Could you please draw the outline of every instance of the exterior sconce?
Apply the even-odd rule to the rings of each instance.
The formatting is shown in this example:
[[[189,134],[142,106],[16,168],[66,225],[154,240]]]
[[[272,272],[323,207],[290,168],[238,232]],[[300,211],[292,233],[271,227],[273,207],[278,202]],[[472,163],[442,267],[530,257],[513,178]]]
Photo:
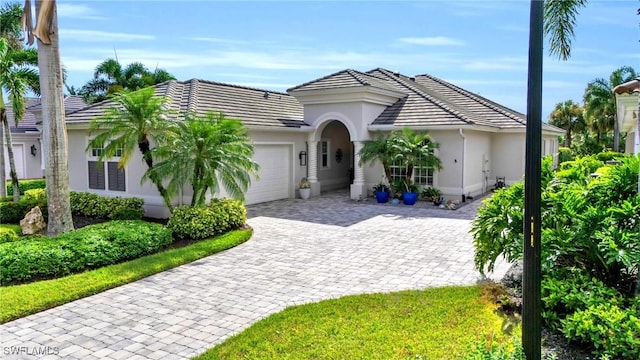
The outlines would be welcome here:
[[[35,145],[31,145],[30,150],[31,155],[35,157],[36,155],[36,153],[37,149]]]
[[[307,164],[307,152],[305,151],[301,151],[299,154],[300,166],[306,166]]]

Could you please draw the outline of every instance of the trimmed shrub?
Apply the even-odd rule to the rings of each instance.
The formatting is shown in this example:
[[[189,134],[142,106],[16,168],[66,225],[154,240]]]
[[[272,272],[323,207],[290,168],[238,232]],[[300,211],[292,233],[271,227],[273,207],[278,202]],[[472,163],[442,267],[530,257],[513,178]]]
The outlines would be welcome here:
[[[228,199],[213,199],[210,205],[206,206],[183,206],[174,209],[169,219],[167,226],[173,233],[175,237],[182,239],[202,239],[211,237],[239,227],[243,226],[246,221],[246,210],[244,206],[240,201]]]
[[[45,179],[34,179],[30,180],[19,180],[19,186],[20,194],[24,194],[26,190],[37,189],[44,189],[46,186]],[[13,188],[10,181],[6,183],[7,193],[9,196],[13,195]]]
[[[41,201],[46,199],[46,190],[44,189],[29,189],[31,190],[27,190],[24,192],[24,196],[25,200],[30,200]]]
[[[30,200],[23,198],[20,201],[16,202],[11,201],[7,202],[0,202],[0,223],[19,223],[24,217],[33,207],[38,206],[41,210],[46,222],[47,218],[47,206],[46,201]]]
[[[92,217],[101,219],[120,220],[140,220],[144,214],[144,202],[142,199],[133,197],[129,198],[117,197],[104,197],[96,194],[84,192],[71,192],[70,195],[72,214],[80,216]]]
[[[0,282],[5,285],[59,277],[129,260],[157,252],[172,242],[171,232],[162,225],[137,220],[115,221],[89,226],[52,238],[46,238],[0,244]]]
[[[559,149],[558,160],[559,164],[562,164],[563,162],[570,161],[574,160],[574,156],[571,149],[566,147],[559,147],[558,151]]]
[[[0,244],[3,243],[17,241],[19,238],[13,229],[0,228]]]

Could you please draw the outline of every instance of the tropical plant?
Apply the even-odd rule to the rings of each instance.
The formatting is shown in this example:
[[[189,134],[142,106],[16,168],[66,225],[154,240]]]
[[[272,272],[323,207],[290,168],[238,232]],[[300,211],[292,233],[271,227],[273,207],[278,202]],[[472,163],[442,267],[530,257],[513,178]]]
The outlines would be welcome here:
[[[396,131],[392,132],[388,138],[390,158],[393,163],[406,169],[406,185],[410,185],[413,177],[413,171],[415,167],[423,167],[438,170],[442,168],[440,159],[435,154],[435,150],[440,146],[434,142],[426,131],[417,133],[405,126],[400,132]]]
[[[374,140],[365,141],[358,154],[359,156],[359,165],[361,166],[368,163],[372,164],[379,160],[383,168],[384,174],[388,182],[392,181],[390,167],[392,161],[391,156],[391,151],[388,140],[388,136],[383,135],[382,132],[378,131]]]
[[[6,40],[10,48],[15,49],[22,49],[23,47],[21,41],[22,34],[21,21],[23,9],[20,3],[14,2],[10,3],[5,3],[0,9],[0,36]]]
[[[170,80],[175,80],[175,77],[163,69],[157,69],[153,72],[149,71],[145,65],[139,62],[135,62],[124,66],[117,59],[108,59],[99,64],[94,71],[94,78],[87,82],[79,91],[82,97],[89,103],[93,103],[104,100],[108,97],[113,95],[123,90],[136,90]]]
[[[26,0],[23,17],[26,30],[26,37],[30,46],[37,37],[38,61],[40,86],[42,90],[42,109],[44,151],[47,155],[45,161],[45,177],[47,185],[48,215],[47,235],[57,235],[73,230],[73,224],[70,205],[68,155],[67,139],[62,88],[63,84],[63,73],[60,58],[56,1],[36,2],[36,17],[38,21],[37,26],[33,29],[31,15],[31,0]]]
[[[609,79],[597,78],[588,84],[584,94],[584,103],[585,115],[592,130],[596,133],[599,141],[602,135],[613,130],[614,134],[614,139],[613,150],[618,152],[619,132],[618,125],[616,120],[617,116],[615,95],[613,91],[614,87],[628,81],[635,79],[637,75],[636,71],[631,67],[627,66],[623,66],[612,72]]]
[[[583,112],[580,106],[571,100],[567,100],[557,104],[549,116],[549,123],[565,130],[564,143],[565,147],[570,147],[572,143],[572,133],[576,131],[582,131],[585,127],[584,117],[582,116]]]
[[[234,198],[242,200],[251,182],[251,175],[257,177],[259,165],[252,159],[254,148],[246,129],[239,120],[226,118],[222,113],[209,112],[205,115],[187,114],[184,121],[178,122],[168,129],[166,137],[154,151],[157,158],[162,159],[145,173],[144,178],[148,178],[167,181],[167,195],[172,196],[178,193],[186,184],[191,184],[193,191],[191,206],[205,205],[207,192],[213,196],[223,188]]]
[[[167,98],[155,96],[154,88],[146,88],[134,92],[122,91],[113,98],[115,105],[107,109],[103,115],[90,121],[89,133],[92,138],[87,148],[99,147],[104,149],[97,161],[101,162],[119,155],[120,159],[118,163],[119,167],[125,167],[132,157],[137,147],[148,169],[152,169],[154,165],[151,143],[159,144],[171,124],[164,118],[169,111],[164,107],[167,102]],[[170,199],[162,183],[162,179],[155,176],[155,173],[149,173],[148,177],[157,188],[167,206],[171,206]]]
[[[19,185],[12,146],[12,138],[6,108],[4,97],[5,91],[8,95],[8,98],[13,110],[15,125],[17,126],[19,122],[24,116],[25,112],[26,92],[31,91],[35,93],[39,93],[38,73],[35,68],[38,62],[38,57],[35,49],[12,48],[3,36],[0,40],[0,89],[0,119],[10,167],[10,176],[14,190],[13,195],[15,201],[19,200],[20,195],[18,189]],[[1,155],[4,155],[4,147]]]

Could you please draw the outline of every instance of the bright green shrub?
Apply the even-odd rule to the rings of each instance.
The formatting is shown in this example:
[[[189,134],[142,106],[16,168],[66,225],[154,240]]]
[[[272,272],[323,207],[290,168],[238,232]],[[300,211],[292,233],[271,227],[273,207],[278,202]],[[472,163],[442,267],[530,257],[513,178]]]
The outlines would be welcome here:
[[[601,152],[595,155],[596,158],[600,161],[606,162],[607,161],[620,158],[624,156],[624,155],[618,152],[610,151],[604,151],[606,152]]]
[[[5,284],[21,283],[44,279],[60,277],[66,275],[121,262],[154,253],[170,244],[172,240],[171,232],[160,224],[150,223],[137,220],[113,221],[85,227],[53,238],[49,238],[0,244],[0,283]]]
[[[19,180],[19,186],[20,194],[24,194],[26,190],[37,189],[43,189],[47,186],[44,179],[34,179],[32,180]],[[13,195],[13,187],[10,182],[7,182],[6,185],[8,195]]]
[[[468,351],[463,360],[526,360],[521,341],[518,337],[513,337],[511,343],[500,344],[491,340],[487,340],[487,336],[483,336],[475,341],[472,345],[468,346]]]
[[[570,148],[564,147],[559,147],[559,151],[558,160],[559,164],[561,164],[567,161],[571,161],[574,160],[574,156]]]
[[[92,217],[101,219],[122,220],[132,220],[141,219],[144,214],[144,202],[142,199],[133,197],[129,198],[117,197],[104,197],[96,194],[84,192],[71,192],[70,195],[72,214],[82,216]]]
[[[567,317],[563,322],[562,331],[569,340],[592,344],[595,348],[594,353],[600,356],[606,356],[617,359],[640,359],[640,308],[634,307],[623,309],[612,303],[603,302],[596,305],[591,305],[587,309],[578,311]]]
[[[214,199],[209,206],[183,206],[174,209],[169,219],[167,226],[173,233],[175,237],[183,239],[187,238],[194,239],[202,239],[211,237],[229,230],[241,227],[246,221],[246,210],[244,206],[240,201],[228,199]]]
[[[0,228],[0,243],[2,243],[16,241],[20,238],[19,237],[14,230],[10,229],[2,228]]]
[[[46,199],[46,190],[44,189],[29,189],[31,190],[26,190],[24,193],[24,198],[25,200],[36,201],[42,201]]]
[[[593,156],[586,156],[584,157],[578,157],[574,160],[561,163],[559,169],[556,174],[556,179],[562,179],[569,182],[582,181],[586,181],[590,178],[590,174],[594,173],[599,168],[606,164]]]

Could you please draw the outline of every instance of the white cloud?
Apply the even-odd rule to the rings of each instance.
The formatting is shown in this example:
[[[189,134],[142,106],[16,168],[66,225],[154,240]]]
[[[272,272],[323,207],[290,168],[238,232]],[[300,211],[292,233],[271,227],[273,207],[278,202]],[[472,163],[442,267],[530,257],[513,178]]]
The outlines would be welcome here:
[[[94,10],[90,8],[85,5],[72,4],[68,3],[57,3],[57,12],[58,16],[62,18],[66,17],[71,18],[77,18],[93,20],[103,20],[107,18],[96,15]]]
[[[447,37],[441,36],[436,36],[434,37],[407,37],[398,39],[398,41],[409,44],[417,45],[434,46],[457,46],[464,45],[464,42],[459,40]]]
[[[229,39],[210,37],[186,37],[185,39],[194,41],[205,42],[213,43],[234,44],[250,44],[250,41],[240,40]]]
[[[123,42],[139,40],[152,40],[156,37],[152,35],[111,32],[92,30],[70,29],[60,29],[60,38],[63,40],[70,40],[92,42]]]

